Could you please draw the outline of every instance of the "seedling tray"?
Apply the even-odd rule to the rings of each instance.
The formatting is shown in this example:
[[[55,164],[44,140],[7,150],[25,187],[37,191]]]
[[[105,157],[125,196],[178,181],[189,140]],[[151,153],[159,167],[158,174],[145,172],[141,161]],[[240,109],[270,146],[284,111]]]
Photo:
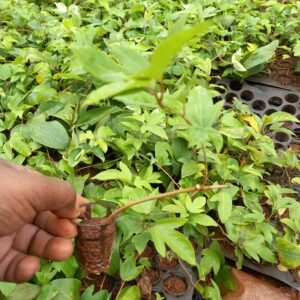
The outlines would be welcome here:
[[[195,271],[192,267],[187,264],[183,262],[181,262],[173,269],[165,271],[161,270],[161,276],[159,282],[153,286],[152,290],[154,291],[152,292],[158,292],[164,296],[166,300],[175,300],[179,299],[186,300],[193,300],[194,288],[191,282],[191,278],[194,282],[196,279],[197,275]],[[181,295],[172,295],[164,285],[165,280],[171,276],[174,276],[172,275],[182,278],[186,284],[187,287],[185,293]]]
[[[295,116],[300,120],[300,92],[292,87],[288,87],[284,88],[281,86],[270,85],[270,82],[266,79],[265,81],[261,78],[255,82],[250,79],[243,82],[241,82],[224,78],[218,82],[218,85],[225,87],[218,90],[221,92],[221,98],[225,100],[225,108],[232,108],[234,98],[238,99],[244,103],[249,105],[250,109],[256,114],[260,116],[269,115],[275,112],[287,112]],[[289,127],[296,135],[294,138],[283,132],[276,132],[272,135],[277,149],[287,149],[292,143],[297,144],[299,143],[300,133],[300,124],[293,123]]]

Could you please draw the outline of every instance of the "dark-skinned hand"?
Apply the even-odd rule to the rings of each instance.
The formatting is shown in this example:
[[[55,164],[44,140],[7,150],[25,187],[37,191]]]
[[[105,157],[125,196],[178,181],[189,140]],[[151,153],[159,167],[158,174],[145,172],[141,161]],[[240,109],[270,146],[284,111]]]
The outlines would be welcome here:
[[[21,282],[28,281],[39,269],[40,265],[39,258],[43,258],[56,261],[61,261],[66,259],[72,255],[73,251],[73,247],[71,239],[77,235],[76,225],[71,221],[79,216],[79,205],[86,200],[77,195],[72,187],[66,181],[44,176],[28,168],[12,164],[0,159],[0,281],[6,281]]]

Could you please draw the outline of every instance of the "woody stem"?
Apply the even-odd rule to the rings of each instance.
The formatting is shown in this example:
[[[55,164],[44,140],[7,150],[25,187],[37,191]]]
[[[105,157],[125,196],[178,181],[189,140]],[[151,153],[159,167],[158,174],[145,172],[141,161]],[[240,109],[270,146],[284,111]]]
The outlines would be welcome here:
[[[197,191],[220,189],[229,188],[229,185],[218,185],[206,186],[196,185],[196,186],[188,188],[177,190],[172,191],[170,192],[162,193],[158,195],[146,197],[133,202],[131,202],[119,208],[114,211],[108,216],[107,221],[113,221],[117,215],[133,206],[149,201],[162,199],[163,198],[175,196],[179,194],[192,192]]]

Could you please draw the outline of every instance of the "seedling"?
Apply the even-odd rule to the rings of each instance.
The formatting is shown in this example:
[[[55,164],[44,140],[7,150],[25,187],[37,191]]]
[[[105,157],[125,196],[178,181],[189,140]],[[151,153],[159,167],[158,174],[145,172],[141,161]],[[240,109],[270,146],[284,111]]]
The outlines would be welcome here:
[[[197,185],[193,187],[164,193],[159,195],[143,198],[123,206],[117,209],[104,218],[91,218],[90,211],[90,205],[89,203],[81,205],[84,206],[89,207],[87,212],[88,218],[82,221],[77,225],[78,229],[78,236],[76,239],[76,247],[79,264],[86,273],[87,274],[96,274],[105,273],[109,268],[116,228],[115,219],[119,214],[132,207],[139,204],[150,201],[157,200],[178,195],[184,193],[212,190],[224,189],[230,187],[227,185],[221,185],[205,186]]]

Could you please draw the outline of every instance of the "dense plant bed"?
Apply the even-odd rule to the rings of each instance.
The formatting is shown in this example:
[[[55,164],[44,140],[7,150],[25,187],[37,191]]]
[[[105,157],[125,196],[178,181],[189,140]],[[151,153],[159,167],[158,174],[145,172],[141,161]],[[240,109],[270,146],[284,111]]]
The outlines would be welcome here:
[[[299,183],[298,148],[277,149],[271,136],[275,132],[292,133],[285,124],[298,121],[298,117],[282,110],[260,117],[252,113],[250,107],[234,98],[230,109],[224,110],[224,101],[214,102],[221,92],[215,81],[226,75],[240,81],[265,69],[266,63],[272,62],[276,48],[285,49],[290,56],[299,57],[299,3],[291,1],[159,1],[61,1],[1,0],[0,65],[0,157],[32,167],[47,175],[59,177],[69,181],[78,193],[99,204],[93,206],[94,225],[104,225],[104,232],[98,228],[92,234],[101,234],[106,243],[94,236],[92,240],[85,237],[85,229],[79,232],[77,241],[78,261],[73,257],[62,263],[44,261],[40,272],[27,284],[0,283],[0,289],[4,299],[119,299],[138,299],[142,297],[142,288],[138,281],[150,266],[149,259],[142,254],[150,242],[159,256],[166,257],[170,250],[182,261],[192,267],[197,276],[184,283],[206,299],[221,299],[219,285],[231,290],[236,286],[220,246],[221,242],[230,243],[238,260],[235,265],[241,269],[245,257],[256,264],[269,263],[284,271],[298,272],[300,264],[299,236],[300,228],[299,218],[300,208],[294,185]],[[291,186],[272,180],[273,169],[289,170]],[[161,291],[155,296],[152,291],[147,297],[160,299]],[[103,224],[103,218],[109,218],[110,222]],[[105,252],[104,245],[109,245],[109,252]],[[99,291],[95,294],[92,282]],[[134,201],[140,201],[138,205],[131,206]]]

